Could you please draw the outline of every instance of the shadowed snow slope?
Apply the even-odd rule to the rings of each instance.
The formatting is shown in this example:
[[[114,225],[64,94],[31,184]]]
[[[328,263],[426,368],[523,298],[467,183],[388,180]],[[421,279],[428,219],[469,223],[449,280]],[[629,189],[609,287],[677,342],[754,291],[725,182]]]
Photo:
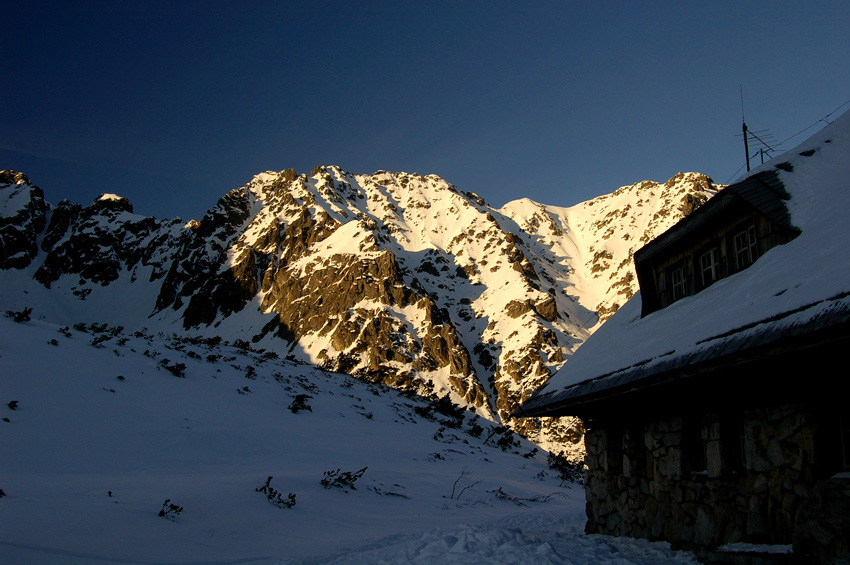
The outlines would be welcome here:
[[[444,562],[606,562],[629,563],[686,562],[689,557],[656,545],[583,536],[583,490],[561,486],[543,454],[515,435],[494,432],[489,422],[472,414],[441,407],[339,374],[277,359],[271,352],[217,343],[91,324],[69,328],[38,321],[16,323],[0,317],[0,374],[2,378],[0,486],[6,495],[0,499],[0,563],[115,563]],[[323,488],[327,471],[355,472],[366,469],[350,488]],[[256,491],[269,478],[284,500],[295,493],[294,507],[271,504],[267,495]],[[158,516],[170,503],[183,508]]]

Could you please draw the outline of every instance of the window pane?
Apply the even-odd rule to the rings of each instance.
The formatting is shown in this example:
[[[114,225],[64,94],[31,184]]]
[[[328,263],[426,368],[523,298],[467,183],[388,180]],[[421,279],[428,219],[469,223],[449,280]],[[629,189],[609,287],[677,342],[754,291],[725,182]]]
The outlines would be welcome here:
[[[714,248],[700,256],[700,266],[702,278],[702,285],[705,287],[719,279],[719,268],[718,253],[716,248]]]

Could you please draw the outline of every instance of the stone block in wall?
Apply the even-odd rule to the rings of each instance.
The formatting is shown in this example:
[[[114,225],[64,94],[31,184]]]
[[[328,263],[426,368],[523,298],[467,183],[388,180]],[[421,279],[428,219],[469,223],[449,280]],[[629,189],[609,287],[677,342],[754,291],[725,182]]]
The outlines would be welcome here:
[[[787,493],[786,497],[796,497],[796,494],[794,492],[794,487],[799,481],[801,473],[795,469],[789,468],[784,470],[784,477],[783,488]]]
[[[704,507],[700,507],[697,512],[694,529],[694,542],[699,545],[704,546],[713,542],[715,537],[715,524],[713,518]]]
[[[778,441],[773,440],[768,442],[767,449],[767,456],[770,462],[773,467],[781,467],[785,465],[785,461],[782,452],[781,448]]]
[[[665,464],[665,474],[671,478],[677,478],[681,477],[682,471],[682,451],[676,443],[676,447],[671,447],[667,450],[666,457],[662,458]]]
[[[769,472],[773,468],[767,456],[767,446],[763,443],[762,426],[755,426],[751,429],[745,430],[745,459],[748,469],[754,471],[761,473]]]
[[[720,477],[723,471],[722,462],[722,445],[719,439],[709,439],[706,444],[706,464],[709,476],[712,477]]]
[[[685,490],[677,484],[672,486],[669,490],[670,499],[674,502],[678,504],[682,504],[685,499]]]
[[[804,452],[799,442],[800,434],[796,434],[789,439],[779,442],[781,453],[785,462],[784,466],[789,467],[798,471],[803,469],[804,461]],[[795,436],[799,440],[796,442],[792,441]]]
[[[644,436],[644,445],[650,452],[657,449],[662,446],[659,440],[660,435],[657,427],[658,426],[650,425],[645,427]]]
[[[677,432],[681,432],[683,428],[683,418],[678,416],[670,419],[670,430]]]
[[[649,530],[651,538],[656,539],[660,539],[664,531],[665,515],[660,512],[656,512],[652,515],[652,519],[649,525]]]
[[[719,420],[715,418],[711,421],[708,424],[705,428],[706,432],[706,440],[721,440],[721,425]]]
[[[800,444],[801,448],[805,454],[807,462],[814,462],[814,432],[812,428],[805,425],[800,431]]]
[[[767,495],[751,496],[748,505],[746,523],[746,533],[749,541],[767,541],[770,532],[767,508]]]
[[[823,560],[832,559],[850,560],[850,479],[834,479],[818,482],[814,487],[810,498],[803,503],[798,514],[793,542],[795,553],[808,554]]]
[[[754,494],[758,494],[763,493],[767,491],[769,486],[768,483],[768,477],[764,474],[758,473],[760,474],[751,474],[748,478],[749,487],[748,489],[750,493]]]
[[[810,492],[810,488],[804,484],[798,483],[793,484],[793,492],[799,497],[804,499],[809,497]]]

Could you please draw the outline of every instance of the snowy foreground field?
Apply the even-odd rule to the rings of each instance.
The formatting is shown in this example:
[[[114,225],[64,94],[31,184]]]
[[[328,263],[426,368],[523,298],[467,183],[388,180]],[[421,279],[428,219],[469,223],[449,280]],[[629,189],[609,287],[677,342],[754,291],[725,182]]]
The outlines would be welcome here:
[[[424,402],[341,375],[283,361],[254,350],[105,327],[62,327],[37,321],[17,323],[0,317],[0,490],[0,563],[615,563],[695,563],[691,554],[671,551],[667,545],[584,534],[584,497],[580,485],[564,486],[543,453],[507,434],[492,433],[494,424],[467,413],[459,418]],[[270,475],[278,496],[257,491]]]

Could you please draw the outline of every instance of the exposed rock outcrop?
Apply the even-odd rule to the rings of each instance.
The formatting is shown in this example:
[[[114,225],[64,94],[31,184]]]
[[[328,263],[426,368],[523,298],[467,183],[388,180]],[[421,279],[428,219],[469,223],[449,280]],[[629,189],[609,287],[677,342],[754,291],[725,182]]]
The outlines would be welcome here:
[[[0,216],[0,269],[19,269],[27,267],[38,253],[37,237],[45,227],[47,208],[41,189],[30,183],[26,175],[17,171],[3,170],[0,173],[0,208],[3,212]]]
[[[198,222],[162,221],[136,215],[127,199],[107,193],[86,207],[62,201],[53,209],[23,174],[0,172],[0,269],[33,268],[35,281],[73,300],[85,299],[116,283],[132,285],[151,301],[138,324],[250,341],[286,356],[425,395],[449,396],[452,401],[516,429],[547,448],[573,450],[584,432],[579,420],[509,420],[508,415],[555,371],[599,324],[637,290],[631,258],[636,248],[706,200],[715,187],[707,177],[690,173],[677,175],[664,184],[645,181],[565,210],[522,199],[495,210],[475,194],[462,192],[436,175],[377,172],[371,175],[352,175],[336,167],[316,167],[308,177],[291,169],[257,175],[249,184],[225,194]]]

